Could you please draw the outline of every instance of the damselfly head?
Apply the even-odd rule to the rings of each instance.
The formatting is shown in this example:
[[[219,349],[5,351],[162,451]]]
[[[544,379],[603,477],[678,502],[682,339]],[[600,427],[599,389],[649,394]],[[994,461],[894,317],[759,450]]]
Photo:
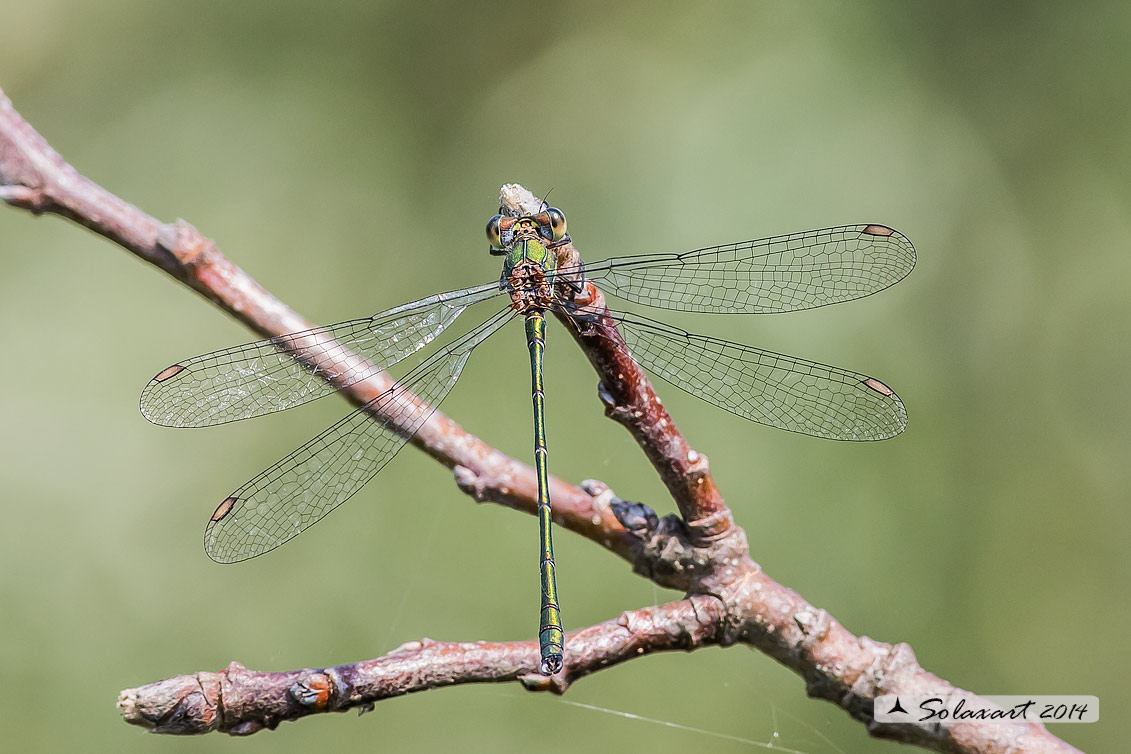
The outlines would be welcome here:
[[[566,219],[561,210],[553,207],[547,207],[537,214],[518,217],[508,217],[498,213],[487,222],[486,231],[490,253],[494,255],[502,255],[513,245],[515,241],[524,237],[539,237],[547,242],[557,243],[568,239],[566,231]]]

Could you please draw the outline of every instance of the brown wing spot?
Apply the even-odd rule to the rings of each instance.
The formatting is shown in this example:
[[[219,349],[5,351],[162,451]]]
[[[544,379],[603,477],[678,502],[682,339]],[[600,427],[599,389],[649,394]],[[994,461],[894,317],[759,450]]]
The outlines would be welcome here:
[[[882,382],[874,378],[868,378],[862,381],[862,384],[875,391],[885,396],[892,396],[895,392]]]
[[[220,504],[212,515],[211,520],[213,522],[217,522],[224,518],[232,509],[237,501],[237,498],[233,497],[228,497]]]
[[[186,368],[180,364],[175,364],[166,368],[160,372],[153,378],[153,382],[161,382],[178,374]]]
[[[870,224],[864,228],[862,232],[866,234],[878,236],[891,236],[895,232],[893,229],[886,226],[875,224]]]

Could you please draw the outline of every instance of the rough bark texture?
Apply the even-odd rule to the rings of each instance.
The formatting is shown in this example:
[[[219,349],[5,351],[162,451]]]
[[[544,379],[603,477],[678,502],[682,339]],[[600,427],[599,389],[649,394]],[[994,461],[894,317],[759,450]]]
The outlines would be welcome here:
[[[619,618],[567,634],[565,669],[553,677],[540,676],[538,642],[411,642],[382,657],[331,668],[270,673],[251,671],[234,661],[221,672],[198,672],[123,691],[118,702],[125,721],[163,733],[188,734],[218,731],[242,736],[317,712],[366,709],[381,699],[455,684],[518,681],[530,689],[564,693],[572,682],[591,673],[656,651],[691,650],[708,645],[746,644],[770,655],[805,678],[807,694],[833,702],[865,724],[870,734],[945,752],[1076,752],[1036,723],[885,725],[873,722],[873,699],[882,694],[949,694],[961,691],[921,668],[907,644],[891,645],[853,635],[826,613],[768,577],[749,556],[746,539],[711,477],[706,457],[692,449],[672,421],[643,372],[619,345],[620,336],[606,319],[587,332],[571,331],[601,378],[600,394],[608,416],[626,427],[656,469],[677,504],[681,515],[660,518],[647,506],[618,499],[602,483],[590,481],[578,486],[551,479],[554,521],[629,560],[635,571],[661,585],[685,591],[685,600],[624,612]],[[187,221],[164,224],[91,182],[69,165],[23,120],[0,91],[0,200],[32,212],[60,214],[111,240],[190,287],[262,336],[270,337],[310,328],[310,324],[254,281]],[[532,514],[536,507],[536,482],[532,467],[504,455],[437,411],[411,442],[454,472],[456,485],[477,500],[497,502]],[[538,211],[538,200],[519,185],[504,185],[500,202],[511,214]],[[380,374],[341,391],[360,406],[388,388],[391,378]],[[604,306],[600,292],[587,285],[578,300],[600,313]],[[558,253],[575,257],[576,250],[566,245]]]

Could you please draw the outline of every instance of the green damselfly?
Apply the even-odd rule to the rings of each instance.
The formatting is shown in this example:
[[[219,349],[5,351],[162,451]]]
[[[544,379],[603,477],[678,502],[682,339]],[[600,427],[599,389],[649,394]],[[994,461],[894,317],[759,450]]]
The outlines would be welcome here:
[[[551,674],[562,668],[564,636],[558,608],[552,544],[542,377],[546,312],[554,313],[584,332],[601,322],[615,324],[631,356],[656,376],[731,413],[756,422],[796,432],[841,440],[879,440],[899,434],[906,425],[906,410],[897,395],[882,382],[867,375],[691,333],[633,313],[586,307],[587,284],[632,303],[687,312],[764,314],[801,310],[863,297],[894,285],[913,269],[916,251],[905,236],[886,226],[872,224],[845,226],[700,249],[685,253],[616,257],[585,266],[576,258],[561,210],[543,205],[539,212],[520,216],[494,215],[486,226],[491,253],[505,257],[500,281],[434,295],[367,317],[230,348],[174,364],[158,373],[143,390],[140,409],[148,420],[163,426],[197,427],[221,424],[292,408],[374,376],[430,344],[472,304],[508,297],[507,305],[426,357],[390,388],[236,490],[219,505],[206,526],[205,547],[211,559],[229,564],[271,551],[317,522],[372,478],[424,424],[455,383],[473,350],[514,317],[524,317],[531,368],[539,519],[541,604],[539,634],[542,673]]]

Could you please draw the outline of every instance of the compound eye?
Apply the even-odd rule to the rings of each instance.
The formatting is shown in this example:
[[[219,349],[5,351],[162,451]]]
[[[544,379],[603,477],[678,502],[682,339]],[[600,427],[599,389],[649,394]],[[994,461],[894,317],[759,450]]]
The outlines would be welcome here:
[[[503,250],[501,235],[501,227],[502,215],[494,215],[488,222],[486,228],[486,233],[490,246],[492,250]]]
[[[566,236],[566,219],[561,210],[553,207],[548,207],[545,211],[549,219],[549,223],[554,241],[558,241]]]

